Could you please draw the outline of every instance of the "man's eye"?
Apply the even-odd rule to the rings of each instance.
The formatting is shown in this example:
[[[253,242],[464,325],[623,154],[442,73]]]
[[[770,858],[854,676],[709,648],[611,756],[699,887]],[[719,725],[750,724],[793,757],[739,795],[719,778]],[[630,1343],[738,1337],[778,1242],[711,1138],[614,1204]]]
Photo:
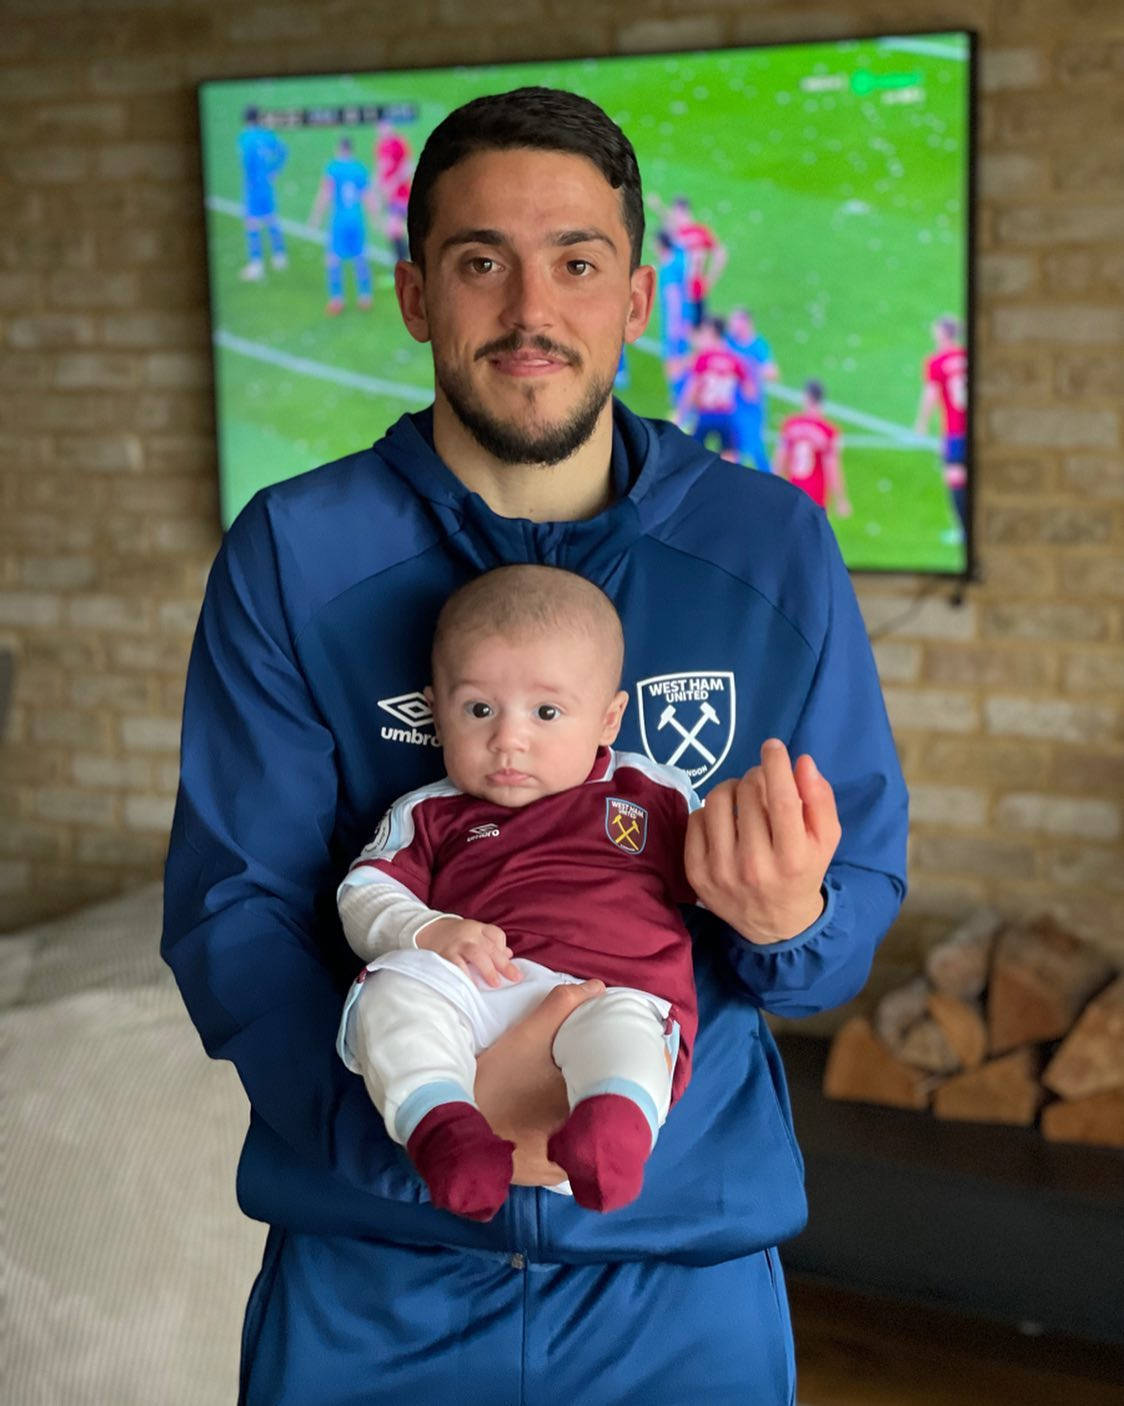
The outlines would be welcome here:
[[[491,706],[486,703],[477,701],[473,702],[468,705],[468,712],[473,718],[480,719],[486,719],[492,715],[492,711]]]
[[[496,266],[495,260],[486,256],[476,256],[468,259],[468,267],[473,273],[486,274],[492,272]]]
[[[574,259],[567,262],[567,267],[570,272],[576,276],[581,277],[586,276],[593,271],[593,264],[589,261],[582,259]]]
[[[543,721],[552,721],[556,719],[560,716],[560,710],[554,705],[539,705],[536,711],[536,716]]]

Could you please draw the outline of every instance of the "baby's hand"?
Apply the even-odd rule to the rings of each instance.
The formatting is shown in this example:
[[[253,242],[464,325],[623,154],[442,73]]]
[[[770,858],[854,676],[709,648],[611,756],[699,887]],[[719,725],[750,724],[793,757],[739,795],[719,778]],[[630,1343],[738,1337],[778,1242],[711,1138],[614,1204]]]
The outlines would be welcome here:
[[[505,978],[512,981],[522,980],[522,973],[513,963],[511,949],[507,946],[505,933],[498,926],[460,918],[439,918],[428,924],[418,932],[416,941],[419,948],[433,950],[471,976],[470,966],[477,971],[488,986],[499,987]]]

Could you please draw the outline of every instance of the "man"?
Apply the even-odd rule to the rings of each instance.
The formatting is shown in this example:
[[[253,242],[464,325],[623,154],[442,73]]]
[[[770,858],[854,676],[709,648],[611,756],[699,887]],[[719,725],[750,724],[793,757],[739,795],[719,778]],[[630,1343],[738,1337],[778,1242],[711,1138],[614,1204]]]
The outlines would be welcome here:
[[[261,281],[265,275],[261,229],[266,228],[270,239],[272,268],[279,271],[288,267],[284,239],[277,214],[274,180],[287,158],[286,148],[274,131],[261,125],[260,110],[255,106],[245,108],[243,129],[239,135],[238,144],[243,176],[243,216],[248,258],[240,273],[242,280]]]
[[[920,436],[926,433],[933,413],[939,408],[942,422],[942,455],[944,479],[958,520],[955,539],[963,541],[967,531],[967,473],[966,462],[968,386],[968,360],[959,322],[954,316],[943,316],[933,324],[932,333],[936,349],[935,353],[925,359],[922,376],[923,381],[915,429]]]
[[[736,413],[736,426],[742,462],[751,463],[761,472],[771,472],[771,466],[764,440],[764,431],[767,419],[767,385],[777,380],[779,373],[768,341],[757,332],[753,318],[746,308],[739,307],[731,310],[727,323],[726,345],[747,362],[752,372],[752,389],[749,393],[739,390]]]
[[[229,531],[210,579],[187,682],[182,779],[167,867],[165,950],[209,1053],[234,1060],[253,1110],[237,1183],[242,1210],[272,1226],[246,1317],[241,1398],[247,1406],[401,1402],[608,1406],[693,1400],[783,1406],[794,1398],[792,1347],[776,1245],[801,1228],[807,1211],[779,1062],[760,1008],[804,1014],[853,996],[903,895],[905,796],[861,618],[829,528],[805,497],[769,476],[736,473],[669,425],[641,420],[610,399],[621,347],[643,333],[654,296],[654,270],[640,265],[644,205],[632,146],[598,107],[571,94],[529,89],[470,102],[436,127],[418,161],[409,210],[410,261],[396,267],[397,298],[409,333],[432,346],[436,384],[433,410],[403,417],[373,448],[258,494]],[[334,889],[391,799],[441,774],[421,691],[428,679],[427,646],[438,609],[454,588],[495,564],[538,560],[576,570],[608,593],[623,617],[629,694],[621,746],[680,766],[707,798],[688,834],[687,875],[709,910],[696,931],[695,972],[700,1018],[692,1080],[654,1147],[640,1198],[603,1216],[543,1188],[562,1179],[544,1151],[567,1106],[548,1043],[583,989],[564,987],[479,1061],[476,1096],[493,1129],[515,1143],[515,1188],[486,1225],[435,1211],[333,1043],[354,964],[334,918]]]
[[[385,215],[384,232],[397,260],[407,259],[406,221],[411,178],[411,149],[405,138],[395,128],[390,120],[384,117],[378,121],[374,152],[378,192]]]
[[[679,422],[683,423],[689,414],[694,413],[693,437],[701,444],[705,444],[713,437],[717,439],[722,457],[730,462],[737,462],[740,448],[737,430],[737,404],[739,397],[756,395],[756,386],[746,361],[730,350],[725,341],[726,325],[722,318],[705,318],[699,330],[693,358],[679,404]]]
[[[776,469],[777,474],[801,489],[821,508],[843,517],[850,516],[851,507],[846,495],[841,458],[842,438],[838,427],[823,414],[824,388],[820,381],[810,380],[805,384],[803,404],[800,412],[785,419],[780,430]]]
[[[668,224],[668,231],[673,241],[685,251],[688,269],[685,316],[689,325],[696,328],[700,326],[706,313],[706,300],[725,266],[728,257],[726,248],[711,228],[694,217],[691,204],[686,196],[678,196],[673,203]]]
[[[366,228],[365,211],[374,211],[373,197],[367,167],[355,157],[351,140],[345,136],[338,141],[334,159],[326,166],[308,222],[315,228],[319,227],[326,211],[331,210],[331,220],[325,250],[325,267],[329,298],[325,310],[327,316],[338,316],[345,308],[343,287],[344,263],[353,265],[357,306],[365,310],[370,308],[372,300],[370,266],[366,256]]]

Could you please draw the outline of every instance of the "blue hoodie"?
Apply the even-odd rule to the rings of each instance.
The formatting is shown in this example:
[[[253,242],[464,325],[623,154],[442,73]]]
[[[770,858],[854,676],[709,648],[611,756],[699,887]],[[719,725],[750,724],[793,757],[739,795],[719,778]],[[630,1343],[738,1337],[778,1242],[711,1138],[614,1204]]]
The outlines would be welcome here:
[[[547,524],[498,517],[443,464],[432,448],[432,412],[403,416],[374,447],[259,492],[229,530],[210,577],[189,668],[184,718],[182,772],[167,866],[163,949],[209,1054],[234,1062],[253,1110],[238,1173],[239,1202],[246,1215],[293,1230],[489,1251],[562,1264],[658,1258],[705,1265],[772,1246],[800,1231],[807,1211],[781,1063],[761,1010],[799,1017],[849,1000],[865,983],[873,953],[903,899],[907,800],[863,623],[826,515],[789,483],[730,466],[668,424],[640,419],[617,404],[612,467],[617,499],[593,520]],[[609,1215],[596,1215],[551,1192],[515,1187],[495,1220],[480,1225],[434,1209],[403,1151],[388,1138],[360,1080],[335,1055],[336,1024],[356,963],[339,930],[333,893],[391,800],[444,772],[423,699],[433,622],[448,593],[477,573],[503,563],[540,561],[574,570],[602,586],[621,611],[627,645],[623,683],[631,697],[617,746],[684,766],[699,792],[756,764],[762,740],[774,735],[813,757],[834,788],[844,835],[827,875],[825,912],[813,927],[787,942],[754,947],[707,914],[693,916],[700,1017],[693,1078],[655,1145],[639,1200]]]

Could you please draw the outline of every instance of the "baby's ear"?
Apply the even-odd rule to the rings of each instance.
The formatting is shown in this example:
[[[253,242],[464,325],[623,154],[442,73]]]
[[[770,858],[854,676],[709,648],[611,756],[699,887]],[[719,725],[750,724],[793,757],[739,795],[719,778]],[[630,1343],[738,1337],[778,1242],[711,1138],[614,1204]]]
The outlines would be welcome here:
[[[606,712],[603,730],[600,741],[604,745],[611,745],[618,735],[621,723],[628,701],[628,693],[622,690],[615,694]]]

